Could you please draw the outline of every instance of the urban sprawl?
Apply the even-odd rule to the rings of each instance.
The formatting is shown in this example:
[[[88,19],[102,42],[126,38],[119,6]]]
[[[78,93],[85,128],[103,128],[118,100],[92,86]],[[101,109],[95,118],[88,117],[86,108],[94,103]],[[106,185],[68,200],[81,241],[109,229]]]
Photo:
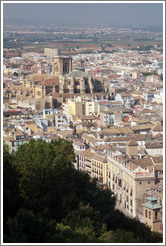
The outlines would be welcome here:
[[[74,165],[76,169],[87,172],[91,177],[103,189],[111,189],[117,197],[116,207],[131,218],[135,217],[150,226],[152,231],[162,232],[163,186],[163,62],[163,56],[161,49],[160,35],[153,33],[156,37],[151,37],[149,32],[149,40],[158,40],[150,45],[139,45],[136,39],[137,45],[128,44],[124,47],[119,40],[119,45],[114,46],[113,42],[104,44],[102,38],[111,35],[122,37],[133,34],[131,29],[107,29],[83,30],[82,39],[93,38],[93,45],[80,43],[75,40],[67,45],[61,46],[56,43],[50,47],[46,45],[38,51],[39,39],[33,43],[33,51],[21,52],[17,46],[16,56],[11,51],[18,40],[14,31],[10,27],[4,34],[5,42],[12,43],[13,47],[4,49],[3,72],[3,133],[5,143],[9,145],[10,154],[15,153],[22,144],[27,143],[32,139],[40,139],[50,142],[54,139],[63,138],[72,142],[76,158]],[[58,30],[57,37],[58,43],[64,42],[68,39],[72,32]],[[75,39],[81,36],[79,28],[73,35]],[[133,35],[138,39],[141,32],[136,30]],[[29,33],[26,27],[21,33]],[[8,39],[9,32],[13,35]]]

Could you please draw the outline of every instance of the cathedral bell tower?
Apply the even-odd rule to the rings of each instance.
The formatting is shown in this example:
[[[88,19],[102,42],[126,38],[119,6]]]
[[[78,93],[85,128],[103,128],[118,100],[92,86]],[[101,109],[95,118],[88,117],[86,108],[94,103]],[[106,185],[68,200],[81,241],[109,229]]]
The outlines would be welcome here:
[[[70,73],[72,70],[72,58],[69,56],[55,56],[54,58],[53,56],[52,63],[52,74],[56,76],[63,75]]]

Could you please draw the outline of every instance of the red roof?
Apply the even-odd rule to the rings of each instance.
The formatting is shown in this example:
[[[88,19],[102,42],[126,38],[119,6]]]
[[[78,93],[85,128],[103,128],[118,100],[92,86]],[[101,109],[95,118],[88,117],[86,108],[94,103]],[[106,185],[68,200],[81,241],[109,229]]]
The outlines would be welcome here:
[[[116,75],[111,75],[107,76],[110,78],[111,77],[120,77],[122,75],[118,75],[114,74]]]
[[[20,112],[20,110],[8,110],[8,112]]]
[[[111,102],[109,101],[102,101],[104,102],[99,102],[99,104],[106,104]]]
[[[127,116],[122,120],[126,122],[129,121],[130,117],[128,116]]]

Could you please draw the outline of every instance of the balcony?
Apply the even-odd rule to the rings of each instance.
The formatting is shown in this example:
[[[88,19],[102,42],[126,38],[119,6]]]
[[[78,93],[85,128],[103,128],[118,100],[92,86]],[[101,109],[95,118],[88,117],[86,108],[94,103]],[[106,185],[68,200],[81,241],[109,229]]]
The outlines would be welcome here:
[[[91,165],[88,165],[86,162],[85,166],[91,169]]]

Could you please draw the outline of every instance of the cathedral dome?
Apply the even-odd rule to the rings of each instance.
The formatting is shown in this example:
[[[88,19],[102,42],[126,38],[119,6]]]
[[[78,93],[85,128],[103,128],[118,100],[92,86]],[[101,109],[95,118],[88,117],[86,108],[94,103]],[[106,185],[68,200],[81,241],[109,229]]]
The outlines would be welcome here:
[[[90,76],[86,73],[85,73],[83,68],[79,67],[77,67],[73,68],[73,69],[70,73],[65,76],[68,77],[74,77],[72,78],[80,77],[87,78]]]

